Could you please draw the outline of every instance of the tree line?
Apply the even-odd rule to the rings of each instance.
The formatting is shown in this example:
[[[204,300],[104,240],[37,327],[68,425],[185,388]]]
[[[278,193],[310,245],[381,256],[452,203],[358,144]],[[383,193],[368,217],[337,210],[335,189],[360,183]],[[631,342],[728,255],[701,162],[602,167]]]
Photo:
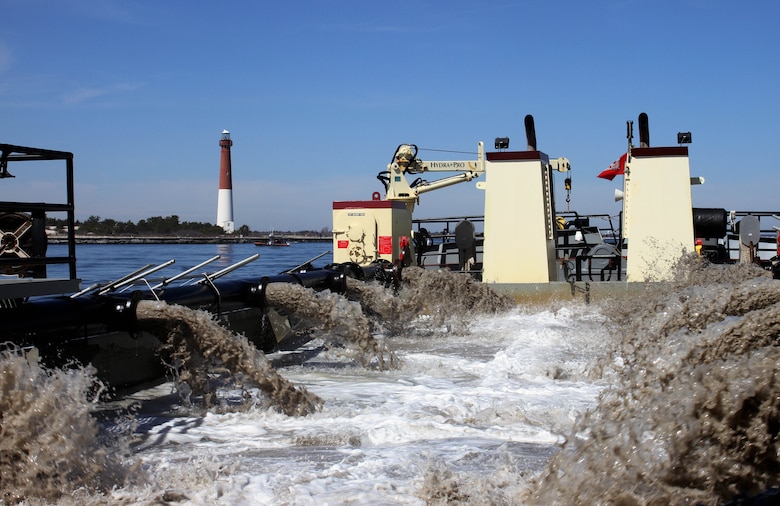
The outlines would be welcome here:
[[[79,234],[91,234],[105,236],[181,236],[192,237],[230,235],[222,227],[209,223],[181,221],[177,214],[165,217],[158,216],[140,220],[136,223],[129,221],[118,221],[110,218],[102,219],[98,216],[91,216],[86,220],[82,221],[76,220],[75,224]],[[47,217],[45,225],[59,230],[67,227],[67,220]],[[251,231],[249,226],[243,225],[233,233],[239,235],[249,235]]]
[[[241,236],[262,235],[269,232],[254,231],[247,225],[243,225],[230,234],[221,227],[210,223],[183,221],[176,214],[165,217],[157,216],[143,219],[135,223],[131,221],[119,221],[112,219],[103,219],[98,216],[91,216],[86,220],[82,221],[76,220],[75,225],[79,234],[90,234],[102,236],[152,236],[205,237],[237,235]],[[319,237],[332,235],[328,227],[318,231],[307,230],[294,232],[288,231],[274,231],[278,235],[293,235]],[[64,230],[67,226],[67,220],[47,217],[45,226],[59,230]]]

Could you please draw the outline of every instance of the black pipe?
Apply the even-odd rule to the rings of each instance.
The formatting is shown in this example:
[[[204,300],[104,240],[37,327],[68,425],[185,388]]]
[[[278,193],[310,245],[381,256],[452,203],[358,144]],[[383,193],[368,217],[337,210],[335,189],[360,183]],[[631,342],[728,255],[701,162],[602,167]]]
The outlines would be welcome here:
[[[130,330],[134,329],[135,309],[138,298],[119,298],[108,296],[91,295],[74,299],[67,297],[48,297],[25,303],[17,307],[3,309],[0,313],[2,320],[3,338],[22,344],[35,344],[52,339],[63,340],[85,337],[114,330]]]
[[[22,344],[37,344],[53,340],[62,341],[85,338],[111,331],[133,331],[136,327],[135,308],[139,300],[155,300],[155,296],[149,291],[137,291],[100,295],[93,293],[74,298],[60,296],[40,298],[0,311],[3,331],[2,338]],[[270,283],[291,283],[318,290],[330,290],[337,293],[346,293],[346,277],[373,278],[378,267],[356,268],[350,264],[337,264],[324,269],[315,269],[304,272],[288,273],[252,279],[232,280],[215,280],[212,284],[206,283],[165,288],[157,292],[157,297],[164,302],[217,313],[222,311],[244,307],[265,307],[264,288]]]
[[[642,111],[638,116],[639,132],[640,148],[645,148],[650,147],[649,134],[649,126],[648,115]]]
[[[250,306],[262,308],[266,306],[265,292],[268,285],[274,283],[290,283],[317,290],[328,290],[338,293],[345,293],[347,284],[343,281],[344,273],[338,270],[327,268],[294,273],[284,273],[273,276],[265,276],[257,280],[242,280],[243,302]]]
[[[529,114],[525,116],[525,126],[527,141],[527,151],[537,151],[537,145],[535,128],[533,116]]]

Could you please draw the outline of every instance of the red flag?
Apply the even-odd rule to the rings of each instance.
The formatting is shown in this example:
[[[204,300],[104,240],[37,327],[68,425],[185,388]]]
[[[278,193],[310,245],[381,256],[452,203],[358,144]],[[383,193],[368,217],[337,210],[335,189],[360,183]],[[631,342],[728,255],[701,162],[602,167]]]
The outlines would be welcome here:
[[[624,153],[619,159],[614,162],[605,170],[600,173],[598,177],[610,180],[619,175],[623,175],[625,170],[625,165],[627,157],[627,153]]]

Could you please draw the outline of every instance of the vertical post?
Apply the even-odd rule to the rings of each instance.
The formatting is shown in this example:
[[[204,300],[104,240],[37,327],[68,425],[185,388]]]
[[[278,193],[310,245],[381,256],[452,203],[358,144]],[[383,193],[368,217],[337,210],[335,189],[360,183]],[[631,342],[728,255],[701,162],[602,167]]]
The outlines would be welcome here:
[[[547,154],[537,151],[487,153],[486,180],[477,187],[485,190],[485,215],[483,257],[483,283],[547,283],[555,279],[557,266],[555,259],[555,240],[552,225],[553,202],[550,188],[551,170]]]
[[[75,230],[75,207],[74,162],[72,153],[68,153],[66,159],[66,173],[67,215],[68,245],[68,256],[69,278],[72,280],[77,279],[76,253]]]
[[[658,281],[671,279],[672,268],[685,252],[694,251],[693,219],[688,148],[684,147],[658,147],[636,148],[631,150],[631,159],[625,167],[622,225],[623,239],[626,243],[628,256],[626,273],[628,282]]]
[[[501,152],[487,153],[486,180],[477,186],[485,191],[485,214],[482,281],[488,283],[547,283],[556,279],[557,266],[555,257],[554,202],[551,184],[552,176],[552,167],[546,154],[537,150],[536,134],[533,117],[529,114],[524,119],[527,139],[527,150],[518,152]]]

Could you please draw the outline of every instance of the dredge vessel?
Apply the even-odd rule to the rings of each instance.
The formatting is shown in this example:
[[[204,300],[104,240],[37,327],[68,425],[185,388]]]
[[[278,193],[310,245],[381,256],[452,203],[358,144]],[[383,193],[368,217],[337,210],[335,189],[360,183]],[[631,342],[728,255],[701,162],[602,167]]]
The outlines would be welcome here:
[[[623,202],[619,217],[560,212],[555,209],[555,173],[564,174],[564,190],[569,192],[571,164],[566,157],[552,158],[537,149],[533,117],[526,116],[527,151],[507,151],[508,139],[496,139],[496,151],[486,153],[480,142],[475,160],[422,162],[413,144],[399,145],[386,169],[378,174],[386,195],[374,192],[370,201],[333,201],[333,263],[315,269],[310,261],[279,274],[260,277],[223,277],[256,259],[256,254],[217,272],[197,275],[217,256],[167,279],[159,273],[173,262],[144,266],[114,281],[82,288],[76,269],[76,251],[73,153],[0,144],[0,180],[20,176],[45,164],[64,165],[64,202],[0,202],[0,326],[4,340],[35,353],[48,363],[71,360],[93,364],[102,380],[120,388],[162,377],[166,371],[159,355],[160,338],[138,329],[134,310],[139,300],[160,300],[210,312],[229,329],[243,334],[263,352],[296,348],[302,340],[291,328],[290,316],[276,310],[266,299],[266,289],[273,283],[292,283],[320,291],[347,292],[347,277],[398,284],[404,268],[415,266],[434,269],[445,268],[473,276],[498,291],[522,293],[586,294],[600,290],[640,288],[644,282],[669,279],[673,265],[686,253],[695,251],[716,263],[753,262],[778,272],[778,227],[771,225],[780,213],[692,208],[691,185],[703,183],[703,178],[690,176],[687,146],[650,147],[646,114],[639,115],[640,145],[633,147],[633,123],[629,121],[627,153],[613,175],[623,177],[623,188],[615,197]],[[414,206],[423,193],[474,180],[485,195],[485,216],[427,219],[413,219]],[[59,257],[48,255],[44,220],[51,215],[65,215],[67,254]],[[452,176],[429,182],[420,176],[428,172],[455,172]],[[65,264],[68,276],[49,277],[50,266]]]
[[[563,174],[567,201],[571,187],[571,165],[567,157],[553,158],[538,150],[533,117],[525,116],[527,151],[507,151],[508,138],[496,138],[495,151],[486,153],[480,142],[475,160],[424,162],[417,157],[417,147],[411,143],[398,146],[387,169],[376,176],[384,184],[385,196],[375,191],[370,201],[333,202],[334,261],[366,265],[378,260],[399,264],[466,272],[497,289],[515,293],[585,291],[592,289],[624,289],[643,282],[669,280],[673,267],[684,253],[695,251],[714,263],[754,262],[778,275],[778,212],[733,211],[692,207],[691,186],[704,184],[704,177],[691,177],[688,156],[689,131],[678,134],[679,146],[650,147],[647,114],[639,115],[639,146],[633,146],[633,121],[627,123],[627,151],[602,178],[623,177],[623,190],[616,190],[615,199],[622,202],[622,211],[616,216],[557,211],[555,197],[555,173]],[[423,193],[482,177],[476,186],[485,192],[484,216],[425,219],[412,218],[414,207]],[[460,172],[453,176],[428,182],[422,174],[439,171]]]

